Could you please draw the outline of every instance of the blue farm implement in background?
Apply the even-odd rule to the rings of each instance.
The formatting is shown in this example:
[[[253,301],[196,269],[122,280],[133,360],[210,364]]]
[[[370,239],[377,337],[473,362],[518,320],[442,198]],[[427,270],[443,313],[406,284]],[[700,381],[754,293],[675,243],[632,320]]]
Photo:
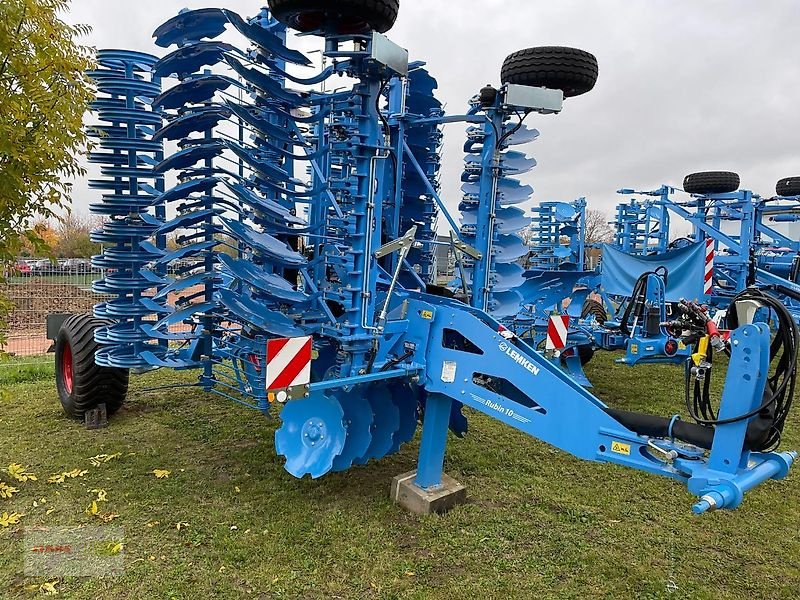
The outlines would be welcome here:
[[[100,51],[98,68],[89,74],[96,82],[99,149],[90,159],[101,166],[102,177],[91,184],[104,195],[91,209],[107,218],[94,237],[106,250],[92,262],[106,273],[94,289],[110,298],[89,315],[70,316],[59,332],[56,351],[57,387],[66,412],[81,419],[102,405],[112,414],[124,402],[129,374],[164,367],[198,372],[198,387],[282,420],[274,442],[291,475],[318,477],[389,456],[414,437],[420,418],[423,422],[417,472],[397,480],[396,498],[407,506],[437,509],[453,483],[442,474],[448,429],[461,437],[467,432],[464,404],[585,460],[614,463],[683,481],[700,498],[695,511],[738,507],[746,491],[767,480],[785,477],[796,455],[776,450],[794,387],[794,370],[780,369],[770,378],[770,332],[760,315],[769,313],[782,329],[772,349],[795,365],[798,330],[769,296],[746,292],[733,300],[732,310],[741,317],[727,340],[722,338],[697,304],[688,303],[670,325],[677,341],[697,344],[690,369],[697,393],[687,421],[610,409],[509,327],[537,296],[574,285],[584,275],[583,202],[542,204],[534,215],[536,262],[525,267],[528,248],[520,235],[528,223],[519,207],[534,190],[518,178],[536,165],[520,148],[539,134],[524,123],[532,115],[560,114],[565,99],[591,91],[598,75],[594,56],[568,47],[537,47],[514,53],[504,63],[500,85],[483,87],[470,101],[466,115],[446,115],[436,94],[437,80],[385,35],[397,18],[398,0],[347,0],[332,11],[324,0],[270,0],[270,8],[247,20],[226,9],[185,10],[155,29],[155,44],[168,50],[162,58],[124,51]],[[447,210],[438,192],[443,124],[457,122],[467,124],[460,224]],[[455,291],[434,286],[438,219],[447,220],[458,256],[460,281]],[[661,309],[670,284],[655,272],[640,293],[648,308],[632,317],[647,335],[670,319]],[[703,386],[710,368],[712,347],[731,354],[722,404],[713,408]],[[290,28],[318,37],[325,61],[320,69],[291,45]],[[643,231],[636,245],[647,244],[653,231]],[[572,273],[566,285],[551,273]],[[220,41],[224,33],[242,45]]]
[[[706,272],[707,302],[713,307],[724,311],[735,296],[751,286],[766,291],[780,298],[796,319],[800,319],[800,244],[797,233],[790,235],[788,229],[800,219],[800,178],[789,178],[778,181],[775,197],[764,198],[748,190],[739,190],[739,175],[729,172],[702,172],[689,175],[684,180],[684,190],[690,197],[679,198],[675,189],[667,186],[648,192],[637,192],[627,189],[619,191],[623,194],[645,197],[644,201],[636,199],[618,206],[616,247],[627,253],[656,257],[665,253],[668,248],[678,248],[696,244],[706,244],[710,258]],[[675,217],[685,220],[693,228],[689,236],[674,238],[670,235],[670,226]],[[629,232],[632,236],[627,240],[624,234]]]

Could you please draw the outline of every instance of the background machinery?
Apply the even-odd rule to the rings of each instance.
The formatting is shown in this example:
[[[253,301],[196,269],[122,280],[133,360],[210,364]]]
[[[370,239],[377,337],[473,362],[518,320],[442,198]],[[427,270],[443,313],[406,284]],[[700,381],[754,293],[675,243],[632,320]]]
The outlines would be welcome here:
[[[667,251],[667,242],[672,249],[705,244],[707,257],[705,294],[711,307],[724,310],[735,296],[750,287],[766,290],[780,298],[796,319],[800,318],[800,288],[797,279],[800,268],[800,244],[797,232],[790,230],[799,219],[800,178],[786,178],[778,182],[775,196],[764,198],[748,190],[740,190],[739,175],[731,172],[716,171],[689,174],[684,181],[684,191],[690,197],[678,196],[677,190],[667,186],[648,192],[637,192],[628,189],[620,190],[621,194],[643,196],[648,200],[636,200],[618,206],[616,247],[632,254],[662,255]],[[672,239],[670,225],[677,217],[692,226],[689,236]],[[635,231],[637,227],[650,232],[651,246],[644,245],[642,235],[634,234],[630,243],[625,241],[622,232]]]

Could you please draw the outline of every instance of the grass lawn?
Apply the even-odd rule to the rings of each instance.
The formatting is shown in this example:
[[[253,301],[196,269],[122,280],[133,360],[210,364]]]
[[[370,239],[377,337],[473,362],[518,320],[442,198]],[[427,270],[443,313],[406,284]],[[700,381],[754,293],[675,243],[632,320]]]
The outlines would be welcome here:
[[[24,512],[20,524],[0,529],[0,598],[34,597],[47,579],[23,577],[23,527],[75,525],[119,526],[125,528],[124,573],[121,577],[64,579],[54,582],[60,597],[133,599],[290,598],[800,598],[800,474],[794,471],[786,481],[770,482],[749,493],[740,510],[695,517],[690,511],[694,498],[676,482],[612,466],[582,462],[481,415],[470,413],[470,435],[449,442],[446,471],[468,487],[470,502],[443,516],[416,517],[393,505],[387,496],[391,477],[414,468],[419,439],[388,459],[316,481],[292,479],[284,470],[271,442],[278,422],[193,388],[144,392],[149,387],[192,377],[165,371],[134,378],[129,403],[106,430],[89,431],[63,417],[52,382],[52,368],[40,364],[22,368],[0,366],[0,468],[19,462],[38,476],[38,481],[13,484],[20,489],[11,499],[0,500],[0,512]],[[629,368],[612,366],[613,355],[599,354],[587,369],[599,396],[614,406],[666,415],[682,410],[682,370],[667,366]],[[109,525],[86,513],[97,488],[108,492],[99,510],[120,515]],[[795,414],[786,427],[784,449],[800,448],[800,420]],[[47,483],[49,475],[77,469],[89,472],[60,484]],[[98,468],[90,465],[90,456],[122,453]],[[170,470],[169,478],[156,479],[153,469]]]

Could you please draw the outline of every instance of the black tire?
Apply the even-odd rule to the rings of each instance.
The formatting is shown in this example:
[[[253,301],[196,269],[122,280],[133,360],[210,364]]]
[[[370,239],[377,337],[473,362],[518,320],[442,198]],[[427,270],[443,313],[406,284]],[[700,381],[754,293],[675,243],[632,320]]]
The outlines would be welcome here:
[[[398,16],[400,0],[268,0],[269,10],[275,18],[293,29],[304,32],[330,28],[336,33],[342,34],[359,33],[372,30],[384,33],[392,28]]]
[[[689,174],[685,178],[683,184],[684,192],[692,194],[711,194],[735,192],[739,189],[740,183],[740,178],[737,173],[720,171],[712,171]]]
[[[780,196],[800,196],[800,177],[791,177],[789,178],[781,179],[776,185],[776,193]]]
[[[575,97],[586,93],[593,89],[596,83],[599,71],[596,57],[588,52],[574,48],[554,46],[544,46],[525,49],[511,54],[504,61],[501,72],[501,83],[508,83],[562,90],[565,97]]]
[[[95,329],[108,325],[108,321],[98,319],[89,314],[77,314],[66,319],[62,325],[57,336],[55,348],[56,388],[64,411],[70,416],[77,419],[83,419],[85,413],[103,402],[109,415],[118,411],[124,402],[128,387],[129,377],[129,369],[103,367],[95,364],[95,352],[100,346],[94,339]]]
[[[590,298],[584,302],[581,313],[581,319],[586,318],[593,315],[598,324],[604,325],[608,319],[607,313],[602,303]]]

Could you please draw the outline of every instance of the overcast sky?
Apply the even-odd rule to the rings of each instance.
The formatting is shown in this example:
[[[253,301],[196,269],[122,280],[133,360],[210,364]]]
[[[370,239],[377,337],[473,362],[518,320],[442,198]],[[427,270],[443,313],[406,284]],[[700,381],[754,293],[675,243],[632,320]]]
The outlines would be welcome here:
[[[534,45],[571,45],[596,54],[601,70],[596,88],[587,95],[567,100],[561,115],[529,117],[528,122],[542,132],[541,138],[526,148],[540,163],[525,179],[537,190],[533,201],[568,200],[585,195],[591,207],[611,212],[619,200],[614,191],[624,186],[650,190],[665,182],[679,187],[685,174],[701,170],[733,170],[741,173],[743,186],[771,196],[777,179],[800,174],[800,97],[799,0],[562,0],[546,2],[528,0],[401,0],[400,18],[389,36],[410,51],[411,60],[425,60],[440,85],[438,96],[450,114],[464,112],[468,99],[486,83],[498,84],[501,64],[506,54]],[[254,15],[263,4],[244,0],[198,2],[186,0],[73,0],[68,20],[94,27],[86,43],[101,48],[127,48],[163,54],[152,42],[151,31],[182,8],[225,6],[245,16]],[[443,194],[450,207],[458,204],[465,127],[451,124],[446,130]],[[81,209],[96,198],[80,184],[76,190],[76,206]]]

